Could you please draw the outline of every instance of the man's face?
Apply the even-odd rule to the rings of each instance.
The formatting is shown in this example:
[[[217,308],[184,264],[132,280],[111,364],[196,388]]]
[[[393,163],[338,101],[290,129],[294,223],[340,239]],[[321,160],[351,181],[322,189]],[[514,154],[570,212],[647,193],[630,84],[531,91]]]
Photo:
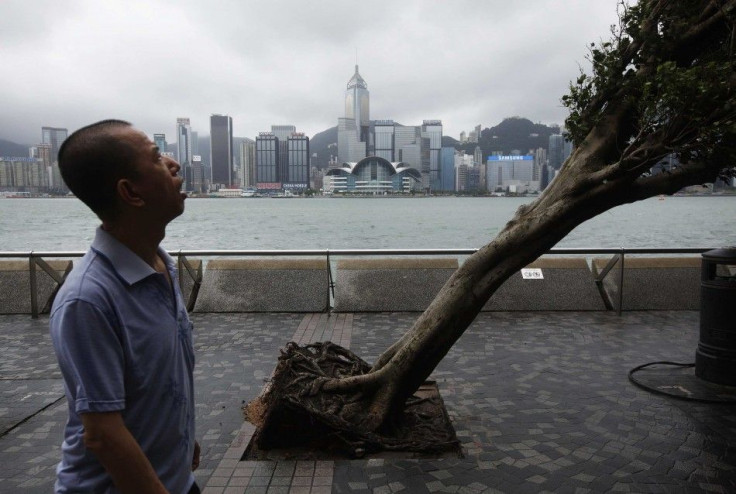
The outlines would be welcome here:
[[[181,167],[173,158],[162,156],[161,151],[145,134],[131,127],[121,129],[121,138],[127,140],[132,147],[137,150],[137,158],[134,166],[138,174],[137,178],[130,180],[135,186],[138,193],[144,201],[144,207],[149,214],[159,218],[167,223],[184,212],[184,201],[186,194],[180,190],[184,179],[176,174]]]

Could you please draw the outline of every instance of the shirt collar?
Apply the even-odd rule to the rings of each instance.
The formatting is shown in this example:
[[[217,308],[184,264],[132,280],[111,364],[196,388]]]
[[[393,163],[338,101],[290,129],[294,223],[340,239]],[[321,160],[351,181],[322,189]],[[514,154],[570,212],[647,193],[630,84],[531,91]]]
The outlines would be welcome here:
[[[90,247],[108,259],[119,276],[130,285],[134,284],[151,275],[157,272],[126,246],[100,227],[97,227],[95,237]],[[170,274],[173,269],[174,263],[173,259],[160,247],[158,247],[158,253],[165,263]]]

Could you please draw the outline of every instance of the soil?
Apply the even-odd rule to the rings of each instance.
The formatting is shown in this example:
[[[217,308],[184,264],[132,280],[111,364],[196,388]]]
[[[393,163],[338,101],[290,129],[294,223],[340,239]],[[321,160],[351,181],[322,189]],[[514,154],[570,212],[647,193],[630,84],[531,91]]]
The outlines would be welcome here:
[[[462,457],[461,447],[458,441],[435,382],[427,382],[422,385],[408,405],[403,416],[394,426],[392,434],[399,446],[378,449],[375,445],[352,443],[306,414],[298,415],[292,411],[269,419],[279,424],[277,435],[271,434],[267,441],[263,441],[263,436],[269,432],[262,429],[262,424],[255,424],[259,427],[251,440],[241,460],[337,460],[363,458],[401,458],[405,459],[426,458]],[[246,415],[255,416],[261,415],[255,410],[246,410]],[[267,449],[258,446],[264,443],[270,444]],[[251,406],[258,406],[255,401]]]

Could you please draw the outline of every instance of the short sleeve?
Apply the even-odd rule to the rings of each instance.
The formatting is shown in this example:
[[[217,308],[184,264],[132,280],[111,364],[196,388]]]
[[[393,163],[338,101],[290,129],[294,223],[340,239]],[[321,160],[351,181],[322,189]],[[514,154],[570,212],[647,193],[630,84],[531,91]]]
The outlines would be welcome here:
[[[50,320],[50,329],[53,343],[65,382],[77,413],[118,411],[125,409],[125,360],[121,340],[114,326],[114,317],[92,303],[81,300],[72,300],[55,310]]]

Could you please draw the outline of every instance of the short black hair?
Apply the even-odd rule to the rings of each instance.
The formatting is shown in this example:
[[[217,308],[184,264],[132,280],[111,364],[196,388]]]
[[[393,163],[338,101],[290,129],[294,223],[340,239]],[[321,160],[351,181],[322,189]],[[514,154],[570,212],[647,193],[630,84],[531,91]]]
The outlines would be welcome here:
[[[134,164],[138,151],[115,135],[115,130],[127,127],[133,127],[131,123],[122,120],[108,119],[80,128],[69,136],[61,145],[58,156],[59,167],[62,178],[71,191],[102,219],[114,219],[117,215],[116,185],[121,178],[138,179]]]

